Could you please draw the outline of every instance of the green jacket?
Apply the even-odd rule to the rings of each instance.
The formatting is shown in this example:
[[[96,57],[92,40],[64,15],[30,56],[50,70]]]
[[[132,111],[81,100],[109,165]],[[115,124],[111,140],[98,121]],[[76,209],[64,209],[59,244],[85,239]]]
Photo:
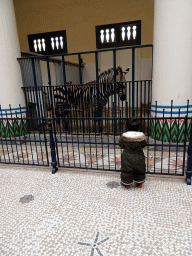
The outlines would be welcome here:
[[[121,155],[121,172],[125,172],[130,173],[136,171],[140,172],[141,173],[145,173],[146,171],[145,158],[144,154],[143,149],[147,144],[145,140],[145,135],[141,132],[126,132],[121,135],[121,139],[119,141],[119,146],[123,149],[124,149],[122,154]]]

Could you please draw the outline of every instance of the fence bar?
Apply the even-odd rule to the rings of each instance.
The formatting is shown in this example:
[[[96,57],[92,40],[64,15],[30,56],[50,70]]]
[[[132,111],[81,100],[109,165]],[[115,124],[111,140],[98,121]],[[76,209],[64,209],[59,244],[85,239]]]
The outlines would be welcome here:
[[[57,54],[47,55],[44,56],[48,57],[52,57],[50,58],[54,57],[67,56],[71,56],[79,54],[88,54],[98,52],[109,52],[117,49],[115,48],[111,48],[109,49],[101,49],[93,51],[80,52],[70,53]],[[118,51],[121,50],[136,48],[142,48],[149,47],[153,47],[153,45],[152,44],[149,44],[145,45],[138,45],[132,46],[118,47]],[[31,57],[26,57],[16,58],[19,60],[26,59],[30,59],[32,58],[37,59],[41,59],[45,57],[43,56],[44,57],[40,56],[29,56]]]
[[[52,174],[55,174],[56,173],[58,169],[57,167],[56,154],[55,149],[55,145],[53,137],[52,124],[51,122],[48,122],[48,127],[50,136],[50,140],[51,156],[52,160],[51,164],[53,168],[52,170]]]
[[[113,115],[115,118],[116,116],[116,110],[117,106],[116,97],[116,85],[117,87],[116,78],[116,50],[113,50],[113,61],[114,77],[114,105],[113,112],[114,110]],[[117,123],[115,119],[114,121],[114,132],[115,136],[117,132]]]
[[[163,126],[162,130],[163,128],[162,135],[162,142],[161,155],[161,174],[163,172],[162,168],[163,164],[163,148],[164,150],[163,145],[164,147],[163,143],[164,131],[164,115],[165,109],[163,109]]]
[[[95,52],[95,59],[96,75],[96,89],[97,99],[98,115],[99,118],[101,117],[102,117],[102,108],[100,102],[100,97],[99,84],[99,80],[98,65],[98,52]],[[101,121],[100,118],[98,121],[98,128],[100,133],[102,133],[102,125],[103,127],[102,122],[104,121]],[[96,121],[95,123],[95,133],[96,131]]]
[[[63,76],[64,84],[66,87],[66,75],[65,64],[65,60],[63,55],[62,57],[63,71]]]
[[[96,74],[96,83],[99,83],[99,79],[98,68],[98,52],[95,52],[95,60]]]
[[[79,53],[78,55],[79,69],[79,76],[80,84],[82,84],[82,74],[81,65],[82,61],[81,56]]]
[[[188,159],[187,168],[186,177],[187,185],[191,185],[192,169],[192,119],[191,122],[190,127],[191,125],[190,134],[190,139],[188,149]]]
[[[82,74],[81,65],[82,61],[81,56],[82,55],[78,54],[79,69],[79,75],[80,85],[82,85]],[[81,101],[80,99],[81,103],[82,104],[80,104],[82,108],[82,117],[84,117],[84,110],[83,97],[83,93],[82,90],[80,95],[81,97]],[[84,134],[85,130],[85,127],[84,120],[82,120],[83,132]]]
[[[51,103],[52,118],[53,117],[54,117],[53,100],[52,90],[51,83],[51,78],[50,71],[49,60],[47,57],[47,65],[48,79],[49,88],[49,92]]]
[[[172,114],[173,100],[171,100],[171,111],[170,124],[170,128],[169,133],[170,137],[169,144],[169,154],[168,169],[168,173],[170,173],[169,171],[170,167],[169,169],[170,165],[170,147],[172,139],[172,133],[171,135],[172,126],[171,128],[172,122]]]
[[[40,87],[37,87],[37,81],[36,77],[35,66],[34,59],[31,59],[32,63],[33,76],[35,89],[35,96],[36,94],[35,98],[37,99],[35,99],[37,106],[38,115],[40,118],[40,109],[39,107],[40,101],[39,99],[37,89]],[[39,120],[38,123],[38,129],[41,133],[41,125]]]
[[[184,148],[183,163],[183,174],[184,176],[185,166],[185,156],[186,146],[187,132],[187,127],[188,117],[189,109],[188,111],[189,105],[189,100],[187,100],[187,115],[184,117],[186,118],[185,123],[185,129],[184,144]]]
[[[135,77],[135,48],[132,48],[132,117],[135,117],[135,111],[134,100],[135,94],[134,87],[135,83],[134,85]]]

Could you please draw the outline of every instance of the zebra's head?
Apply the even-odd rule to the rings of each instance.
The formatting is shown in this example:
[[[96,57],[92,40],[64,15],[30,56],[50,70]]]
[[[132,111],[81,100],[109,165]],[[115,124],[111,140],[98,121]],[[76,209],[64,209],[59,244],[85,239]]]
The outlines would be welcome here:
[[[109,96],[114,94],[116,92],[119,96],[120,100],[123,101],[126,99],[126,83],[125,75],[129,72],[130,68],[127,68],[124,72],[120,66],[118,67],[116,67],[116,83],[114,83],[114,68],[109,69],[100,74],[99,78],[99,82],[106,86],[104,90],[108,92]]]
[[[126,99],[126,85],[125,81],[126,83],[125,75],[129,72],[130,68],[129,66],[124,72],[121,67],[117,67],[116,70],[116,91],[119,95],[120,100],[123,101]]]

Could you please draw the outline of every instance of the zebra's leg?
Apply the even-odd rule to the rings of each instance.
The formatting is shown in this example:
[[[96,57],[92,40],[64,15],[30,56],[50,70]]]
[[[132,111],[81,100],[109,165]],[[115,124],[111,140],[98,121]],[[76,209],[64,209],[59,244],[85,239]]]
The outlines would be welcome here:
[[[99,106],[98,95],[96,95],[93,97],[92,104],[93,109],[94,123],[93,132],[96,133],[97,133],[98,129],[100,132],[98,119],[99,115]]]
[[[64,113],[62,121],[62,125],[64,129],[64,130],[69,132],[69,131],[68,128],[69,130],[68,120],[64,119],[67,117],[68,119],[68,111],[64,111]]]
[[[56,122],[56,129],[60,130],[61,129],[60,120],[60,113],[58,107],[56,107],[55,113],[56,119],[57,117]]]
[[[97,116],[96,109],[93,109],[94,115],[93,114],[94,118],[94,121],[93,124],[94,122],[93,131],[95,134],[97,131]]]
[[[102,104],[101,100],[99,100],[98,109],[97,118],[98,116],[98,125],[99,133],[102,133],[103,131],[103,127],[102,112]]]
[[[98,113],[98,109],[94,109],[94,125],[93,130],[95,134],[97,131],[97,129],[100,134],[103,130],[103,122],[101,118],[102,117],[102,113],[99,111]]]

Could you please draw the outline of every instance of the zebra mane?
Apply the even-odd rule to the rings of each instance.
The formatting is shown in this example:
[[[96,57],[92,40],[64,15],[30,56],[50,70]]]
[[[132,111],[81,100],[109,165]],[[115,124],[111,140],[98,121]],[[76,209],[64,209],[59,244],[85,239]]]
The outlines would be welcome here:
[[[110,69],[104,71],[100,74],[98,78],[99,78],[99,83],[112,82],[114,81],[114,68],[110,68]],[[123,74],[122,68],[119,66],[120,67],[116,67],[116,78],[118,74],[119,75],[120,75],[121,78]],[[84,85],[81,86],[89,85],[92,85],[96,83],[96,80],[91,81],[88,82]]]
[[[114,81],[114,68],[111,68],[103,72],[99,75],[99,78],[100,82],[110,82]],[[119,73],[122,78],[123,73],[122,68],[119,66],[120,67],[116,67],[116,77]]]
[[[114,68],[109,68],[111,69],[106,70],[100,74],[98,78],[99,78],[99,83],[109,83],[114,82]],[[93,86],[96,84],[96,80],[94,80],[82,85],[75,85],[72,90],[74,91],[83,89],[86,90],[88,85],[89,85],[89,87]],[[64,94],[67,92],[64,90],[68,90],[70,91],[72,87],[70,86],[72,85],[66,85],[64,89],[57,87],[53,90],[55,91],[59,91]],[[116,78],[119,74],[121,78],[123,74],[122,67],[118,66],[117,68],[116,66]]]
[[[114,68],[111,68],[103,72],[98,76],[101,76],[106,75],[112,73],[114,74]],[[120,73],[122,76],[123,72],[122,69],[119,65],[119,67],[116,67],[116,73]]]

